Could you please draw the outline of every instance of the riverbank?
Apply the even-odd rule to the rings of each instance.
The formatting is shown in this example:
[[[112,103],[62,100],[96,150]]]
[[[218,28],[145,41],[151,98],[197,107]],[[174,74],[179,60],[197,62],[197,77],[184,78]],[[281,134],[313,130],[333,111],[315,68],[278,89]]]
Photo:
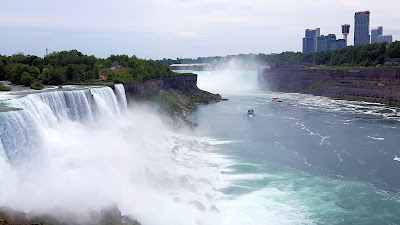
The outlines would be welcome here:
[[[258,79],[262,87],[271,91],[304,93],[341,99],[373,102],[377,102],[392,105],[400,105],[400,67],[363,68],[344,68],[328,67],[324,68],[318,67],[308,67],[306,68],[270,68],[259,70],[258,75]]]

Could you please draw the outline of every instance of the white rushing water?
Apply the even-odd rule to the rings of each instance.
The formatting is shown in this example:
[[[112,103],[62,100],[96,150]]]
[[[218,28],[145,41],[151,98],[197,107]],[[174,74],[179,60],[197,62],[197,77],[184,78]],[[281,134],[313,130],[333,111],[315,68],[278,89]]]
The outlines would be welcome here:
[[[17,109],[0,112],[0,174],[2,181],[0,188],[0,206],[6,205],[16,209],[25,211],[36,210],[46,212],[56,209],[78,213],[82,220],[87,219],[89,209],[98,210],[103,207],[116,203],[123,213],[132,216],[144,224],[220,224],[213,204],[219,193],[215,187],[220,173],[217,162],[225,161],[213,152],[207,139],[200,139],[170,132],[163,124],[161,118],[145,106],[128,109],[123,85],[115,85],[115,93],[110,87],[95,87],[81,90],[42,92],[6,101],[7,106]]]
[[[115,94],[118,101],[119,106],[122,111],[126,111],[127,109],[127,101],[125,91],[123,84],[116,84],[115,87]]]

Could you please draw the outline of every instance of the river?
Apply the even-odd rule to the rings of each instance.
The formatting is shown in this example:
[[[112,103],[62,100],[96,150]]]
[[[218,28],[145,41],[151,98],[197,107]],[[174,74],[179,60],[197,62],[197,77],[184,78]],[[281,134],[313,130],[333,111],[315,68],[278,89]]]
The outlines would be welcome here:
[[[400,181],[400,158],[400,123],[397,115],[398,109],[379,104],[333,100],[323,97],[292,93],[277,93],[260,90],[257,86],[257,71],[198,71],[198,85],[201,89],[220,94],[229,100],[215,104],[199,106],[189,114],[188,119],[200,124],[195,131],[197,135],[215,140],[216,152],[227,161],[221,170],[220,183],[220,190],[223,194],[218,200],[224,224],[400,224],[400,199],[399,195]],[[251,108],[256,112],[252,118],[248,116],[246,111]],[[282,102],[272,101],[279,96]]]

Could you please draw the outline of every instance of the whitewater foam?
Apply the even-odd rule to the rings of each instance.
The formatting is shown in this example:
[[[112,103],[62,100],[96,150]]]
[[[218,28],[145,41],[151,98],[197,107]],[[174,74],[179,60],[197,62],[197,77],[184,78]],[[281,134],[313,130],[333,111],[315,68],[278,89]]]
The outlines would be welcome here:
[[[1,128],[0,133],[0,176],[8,182],[0,187],[0,204],[27,211],[34,209],[45,212],[55,208],[68,210],[80,214],[88,209],[97,209],[116,202],[122,212],[132,216],[144,224],[219,224],[219,216],[212,211],[218,208],[213,199],[218,197],[219,192],[215,187],[220,175],[220,165],[225,159],[212,152],[213,146],[204,138],[196,138],[170,132],[163,126],[160,118],[149,108],[135,108],[125,111],[127,106],[123,85],[116,85],[115,92],[109,87],[94,87],[82,90],[43,92],[7,101],[7,106],[19,109],[0,113]],[[207,211],[199,210],[199,206],[203,206]]]

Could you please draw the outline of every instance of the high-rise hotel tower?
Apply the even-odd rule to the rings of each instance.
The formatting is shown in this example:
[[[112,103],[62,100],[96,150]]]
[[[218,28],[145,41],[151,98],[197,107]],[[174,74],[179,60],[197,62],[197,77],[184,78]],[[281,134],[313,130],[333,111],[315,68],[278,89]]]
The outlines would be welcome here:
[[[320,37],[320,28],[315,28],[317,29],[306,29],[305,34],[305,38],[303,38],[303,53],[306,53],[317,52],[317,38]]]
[[[370,44],[369,24],[370,18],[370,13],[369,11],[365,11],[363,12],[356,12],[355,15],[354,39],[354,45],[361,45]]]

